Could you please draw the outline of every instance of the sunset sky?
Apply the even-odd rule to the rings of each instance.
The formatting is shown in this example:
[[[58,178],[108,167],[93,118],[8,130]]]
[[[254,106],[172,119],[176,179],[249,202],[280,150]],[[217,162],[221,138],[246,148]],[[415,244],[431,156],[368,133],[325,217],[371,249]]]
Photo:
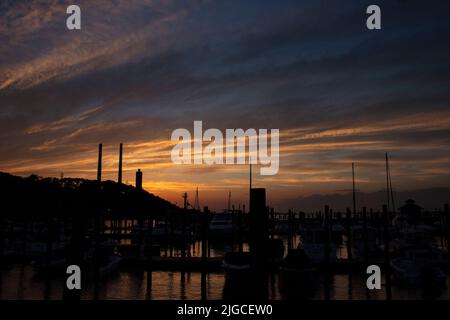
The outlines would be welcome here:
[[[124,143],[124,180],[134,185],[134,173],[139,167],[144,173],[144,188],[175,203],[182,204],[182,193],[187,191],[193,199],[197,185],[200,193],[200,204],[216,209],[225,208],[229,190],[236,205],[248,202],[248,166],[192,166],[171,164],[171,132],[179,127],[193,131],[193,120],[202,120],[204,128],[276,128],[280,129],[280,169],[278,175],[262,177],[255,170],[254,185],[267,188],[269,203],[281,206],[284,200],[300,196],[351,188],[351,163],[356,162],[357,188],[368,192],[382,189],[385,183],[384,152],[390,153],[394,189],[405,190],[450,185],[450,1],[320,1],[316,0],[270,1],[208,1],[134,0],[22,1],[2,0],[0,4],[0,171],[21,175],[80,177],[96,179],[97,143],[103,143],[103,178],[117,180],[118,144]],[[382,8],[382,30],[370,31],[366,28],[366,7],[374,2]],[[66,30],[66,9],[69,4],[78,4],[82,11],[82,31]]]

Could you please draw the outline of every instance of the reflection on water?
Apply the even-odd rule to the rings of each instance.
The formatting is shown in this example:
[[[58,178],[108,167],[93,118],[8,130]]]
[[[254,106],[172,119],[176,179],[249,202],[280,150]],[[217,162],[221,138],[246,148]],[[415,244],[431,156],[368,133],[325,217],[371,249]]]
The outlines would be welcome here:
[[[147,272],[130,270],[118,273],[101,282],[100,286],[99,299],[122,299],[141,300],[145,299],[166,300],[190,299],[197,300],[201,299],[201,272],[178,272],[156,271],[152,271],[152,282],[151,291],[147,292]],[[61,277],[57,278],[53,277],[49,282],[45,277],[37,276],[31,266],[14,266],[13,268],[3,271],[0,292],[0,299],[11,300],[19,300],[26,299],[39,300],[43,299],[58,300],[62,298],[63,290],[65,279]],[[210,273],[206,275],[206,294],[208,299],[221,299],[224,282],[224,274],[220,273]],[[92,284],[87,284],[82,287],[82,299],[93,299],[94,288]]]
[[[147,272],[129,270],[120,272],[101,282],[99,295],[98,299],[124,299],[139,300],[148,299],[159,300],[163,299],[174,300],[184,299],[193,300],[201,300],[202,289],[201,272],[186,272],[152,271],[152,289],[147,291]],[[41,300],[45,299],[58,300],[62,298],[65,279],[52,277],[51,281],[41,276],[37,276],[31,266],[20,266],[16,265],[7,270],[3,270],[0,291],[0,299],[10,300],[23,299]],[[329,295],[331,300],[364,300],[368,299],[375,300],[385,299],[384,280],[382,290],[367,291],[365,286],[366,276],[359,274],[337,274],[332,276]],[[205,280],[206,288],[206,298],[210,300],[223,298],[223,294],[225,282],[225,277],[222,272],[207,274]],[[392,297],[397,300],[429,298],[419,289],[408,289],[392,286]],[[278,274],[273,274],[268,281],[269,299],[281,299],[278,288]],[[93,284],[83,284],[82,299],[93,299]],[[315,299],[326,299],[326,294],[323,284],[323,278],[321,284],[315,295]],[[445,299],[449,299],[449,292],[446,288],[445,291],[430,298]],[[233,290],[237,293],[241,288],[237,287],[228,292],[227,297],[233,297]]]
[[[211,242],[208,247],[208,257],[223,257],[226,252],[234,251],[238,251],[238,244],[229,244],[222,242],[219,243]],[[188,245],[186,255],[192,257],[201,257],[202,251],[201,252],[202,245],[202,241],[196,241]],[[177,257],[181,257],[182,253],[181,249],[175,247],[171,249],[163,244],[160,244],[161,256],[166,257],[170,256]],[[296,236],[292,236],[292,242],[293,248],[297,247],[301,241],[301,237],[298,235],[294,235]],[[279,239],[283,240],[285,250],[284,255],[286,255],[288,250],[287,241],[287,236],[275,236],[275,239]],[[119,241],[119,245],[127,245],[131,244],[131,240],[127,239],[123,239]],[[243,242],[242,244],[244,253],[250,251],[249,243]],[[345,248],[341,248],[336,252],[337,258],[342,256],[341,250]]]
[[[247,294],[243,282],[226,282],[224,272],[213,272],[204,275],[204,290],[202,291],[202,272],[152,271],[151,287],[148,287],[147,271],[129,269],[121,271],[99,283],[98,299],[105,300],[123,299],[132,300],[142,300],[146,299],[159,300],[199,300],[203,297],[210,300],[241,297],[250,298],[254,295]],[[65,283],[64,275],[57,276],[53,274],[48,278],[41,274],[37,274],[31,265],[13,265],[0,271],[0,299],[11,300],[21,300],[25,299],[38,300],[48,299],[53,300],[61,300]],[[325,282],[323,277],[319,279],[319,286],[314,295],[314,299],[322,300],[328,298],[334,300],[382,300],[386,298],[384,278],[382,281],[382,290],[366,290],[366,275],[359,273],[351,274],[335,274],[331,276],[330,281],[329,291],[325,290]],[[450,283],[447,278],[447,288],[441,293],[426,294],[419,288],[405,288],[396,286],[392,286],[392,298],[396,300],[413,299],[450,299],[449,289]],[[274,300],[281,299],[278,274],[274,273],[268,276],[268,298]],[[211,244],[208,251],[210,257],[221,257],[226,252],[238,250],[236,245],[225,245]],[[82,285],[82,299],[93,300],[95,289],[91,281],[85,281]],[[190,245],[188,257],[201,257],[201,242],[197,241]],[[181,250],[161,247],[161,256],[181,256]],[[343,245],[336,250],[336,256],[341,259],[347,259],[346,245]],[[294,248],[302,241],[297,235],[292,242]],[[244,242],[243,246],[244,252],[249,250],[248,244]],[[122,240],[120,244],[130,244],[130,240]],[[286,239],[281,237],[287,244]]]

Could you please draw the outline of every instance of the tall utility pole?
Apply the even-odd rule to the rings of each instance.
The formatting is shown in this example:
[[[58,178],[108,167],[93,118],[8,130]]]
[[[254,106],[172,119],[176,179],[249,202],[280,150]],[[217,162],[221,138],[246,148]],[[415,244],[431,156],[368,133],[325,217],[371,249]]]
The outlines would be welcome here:
[[[196,189],[196,192],[194,204],[194,209],[200,212],[199,196],[198,186]]]
[[[102,162],[102,144],[99,144],[98,149],[98,162],[97,177],[97,181],[100,182],[101,180]]]
[[[122,159],[123,145],[124,144],[120,143],[119,150],[119,160],[118,177],[118,183],[121,184],[122,182]]]

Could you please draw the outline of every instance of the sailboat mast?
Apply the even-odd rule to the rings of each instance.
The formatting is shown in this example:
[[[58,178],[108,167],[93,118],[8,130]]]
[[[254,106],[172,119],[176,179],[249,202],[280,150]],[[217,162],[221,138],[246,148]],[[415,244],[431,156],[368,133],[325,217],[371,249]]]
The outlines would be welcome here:
[[[248,211],[250,214],[251,210],[251,199],[252,181],[252,166],[251,159],[249,156],[249,190],[248,207]]]
[[[352,163],[352,184],[353,202],[353,213],[355,217],[356,215],[356,197],[355,180],[355,176],[354,163]]]
[[[251,191],[252,187],[252,164],[250,163],[249,179],[249,188]]]

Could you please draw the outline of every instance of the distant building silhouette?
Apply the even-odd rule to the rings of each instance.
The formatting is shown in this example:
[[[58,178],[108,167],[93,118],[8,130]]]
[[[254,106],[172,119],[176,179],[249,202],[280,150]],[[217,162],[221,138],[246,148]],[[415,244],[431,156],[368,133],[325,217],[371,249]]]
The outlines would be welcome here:
[[[406,200],[406,204],[399,208],[400,212],[400,216],[406,220],[409,224],[415,225],[419,223],[419,222],[422,218],[422,212],[423,208],[415,204],[415,201],[411,199]]]
[[[139,168],[136,173],[136,188],[141,190],[142,188],[143,173],[142,172]]]

